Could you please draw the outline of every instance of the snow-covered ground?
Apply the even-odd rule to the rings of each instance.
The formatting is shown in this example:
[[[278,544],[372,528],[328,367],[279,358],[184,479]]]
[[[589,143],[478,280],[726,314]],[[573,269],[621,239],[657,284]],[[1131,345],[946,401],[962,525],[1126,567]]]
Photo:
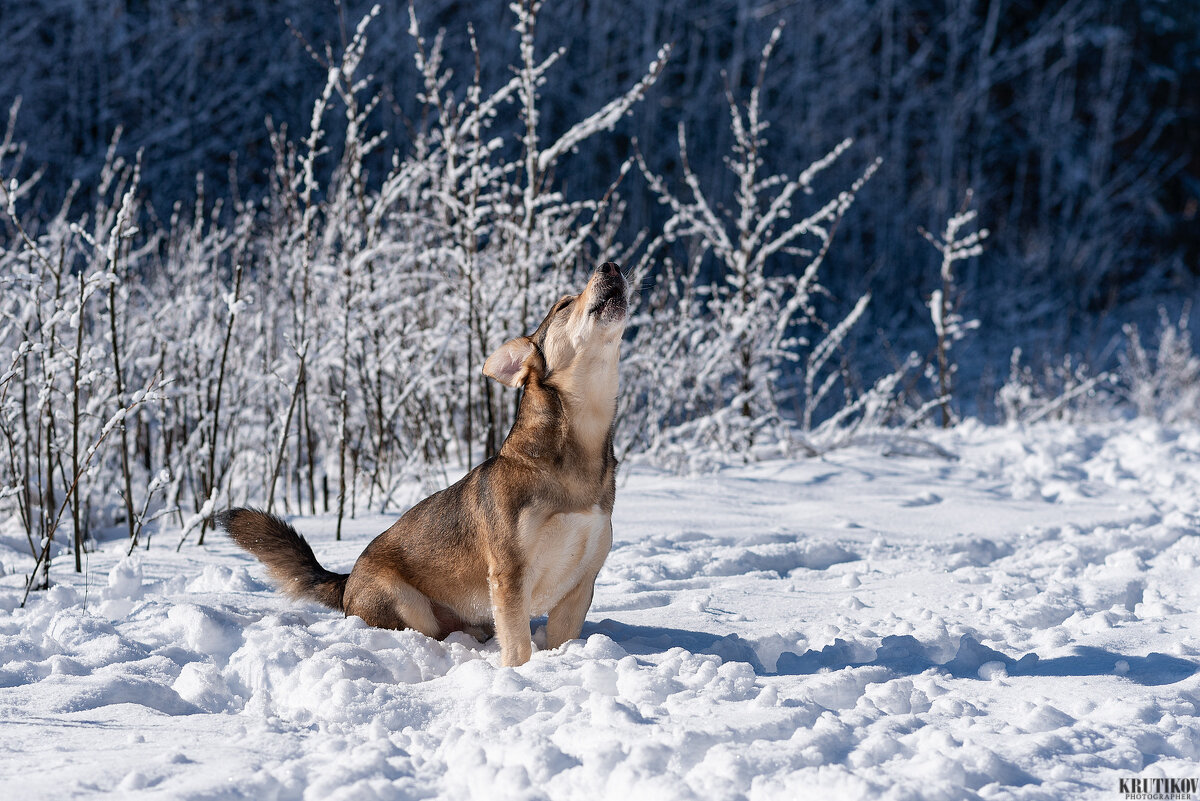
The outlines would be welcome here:
[[[1200,433],[1135,422],[1091,427],[1039,426],[1025,432],[965,425],[934,440],[948,456],[917,441],[881,439],[811,460],[765,463],[690,479],[629,467],[618,490],[614,544],[581,639],[516,669],[500,668],[497,645],[373,629],[315,606],[293,605],[269,589],[260,566],[221,538],[176,554],[169,536],[127,561],[119,543],[91,555],[88,578],[76,580],[65,558],[53,568],[62,583],[19,610],[22,559],[16,538],[0,554],[8,573],[0,585],[0,729],[0,786],[6,799],[109,797],[371,799],[434,797],[590,799],[1117,798],[1120,777],[1197,777],[1200,768]],[[347,541],[334,543],[328,518],[297,518],[327,568],[344,569],[391,517],[354,520]]]

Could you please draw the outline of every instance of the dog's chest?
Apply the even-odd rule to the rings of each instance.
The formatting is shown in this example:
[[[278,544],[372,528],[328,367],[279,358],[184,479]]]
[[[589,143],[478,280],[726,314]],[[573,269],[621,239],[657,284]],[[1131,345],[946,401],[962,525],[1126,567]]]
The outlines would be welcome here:
[[[530,592],[531,612],[535,615],[545,614],[586,576],[598,570],[606,557],[611,546],[611,518],[596,504],[589,511],[553,514],[538,523],[531,521],[521,533],[522,549],[526,564],[525,579]]]

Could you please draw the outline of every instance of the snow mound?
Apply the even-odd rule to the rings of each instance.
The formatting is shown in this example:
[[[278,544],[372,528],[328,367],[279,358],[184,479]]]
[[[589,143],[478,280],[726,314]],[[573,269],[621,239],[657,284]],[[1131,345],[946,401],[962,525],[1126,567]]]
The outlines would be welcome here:
[[[108,598],[125,598],[136,599],[142,597],[142,590],[143,572],[140,558],[132,557],[127,557],[116,564],[108,573]]]

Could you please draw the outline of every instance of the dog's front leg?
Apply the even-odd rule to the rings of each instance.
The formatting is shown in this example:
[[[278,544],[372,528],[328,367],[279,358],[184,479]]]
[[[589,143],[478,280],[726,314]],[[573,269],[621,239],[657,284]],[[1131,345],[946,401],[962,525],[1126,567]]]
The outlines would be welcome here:
[[[516,570],[495,569],[489,571],[489,587],[496,631],[501,646],[503,666],[520,666],[530,659],[532,651],[530,632],[530,607],[521,572]]]
[[[597,573],[589,573],[551,609],[548,618],[546,631],[547,645],[549,649],[557,648],[567,641],[579,638],[586,615],[592,601]]]
[[[570,590],[550,611],[547,624],[547,648],[556,648],[568,641],[580,637],[584,621],[593,599],[595,580],[612,546],[612,530],[611,519],[605,519],[603,528],[594,534],[600,538],[594,541],[589,549],[591,554],[586,565],[587,572],[577,585]]]

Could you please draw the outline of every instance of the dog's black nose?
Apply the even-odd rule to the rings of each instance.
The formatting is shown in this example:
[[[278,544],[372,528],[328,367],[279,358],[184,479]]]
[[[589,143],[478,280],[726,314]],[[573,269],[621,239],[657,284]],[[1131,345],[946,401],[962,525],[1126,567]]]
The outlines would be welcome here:
[[[619,277],[621,273],[619,266],[614,262],[609,261],[604,263],[597,268],[597,272],[606,277],[613,278]]]

